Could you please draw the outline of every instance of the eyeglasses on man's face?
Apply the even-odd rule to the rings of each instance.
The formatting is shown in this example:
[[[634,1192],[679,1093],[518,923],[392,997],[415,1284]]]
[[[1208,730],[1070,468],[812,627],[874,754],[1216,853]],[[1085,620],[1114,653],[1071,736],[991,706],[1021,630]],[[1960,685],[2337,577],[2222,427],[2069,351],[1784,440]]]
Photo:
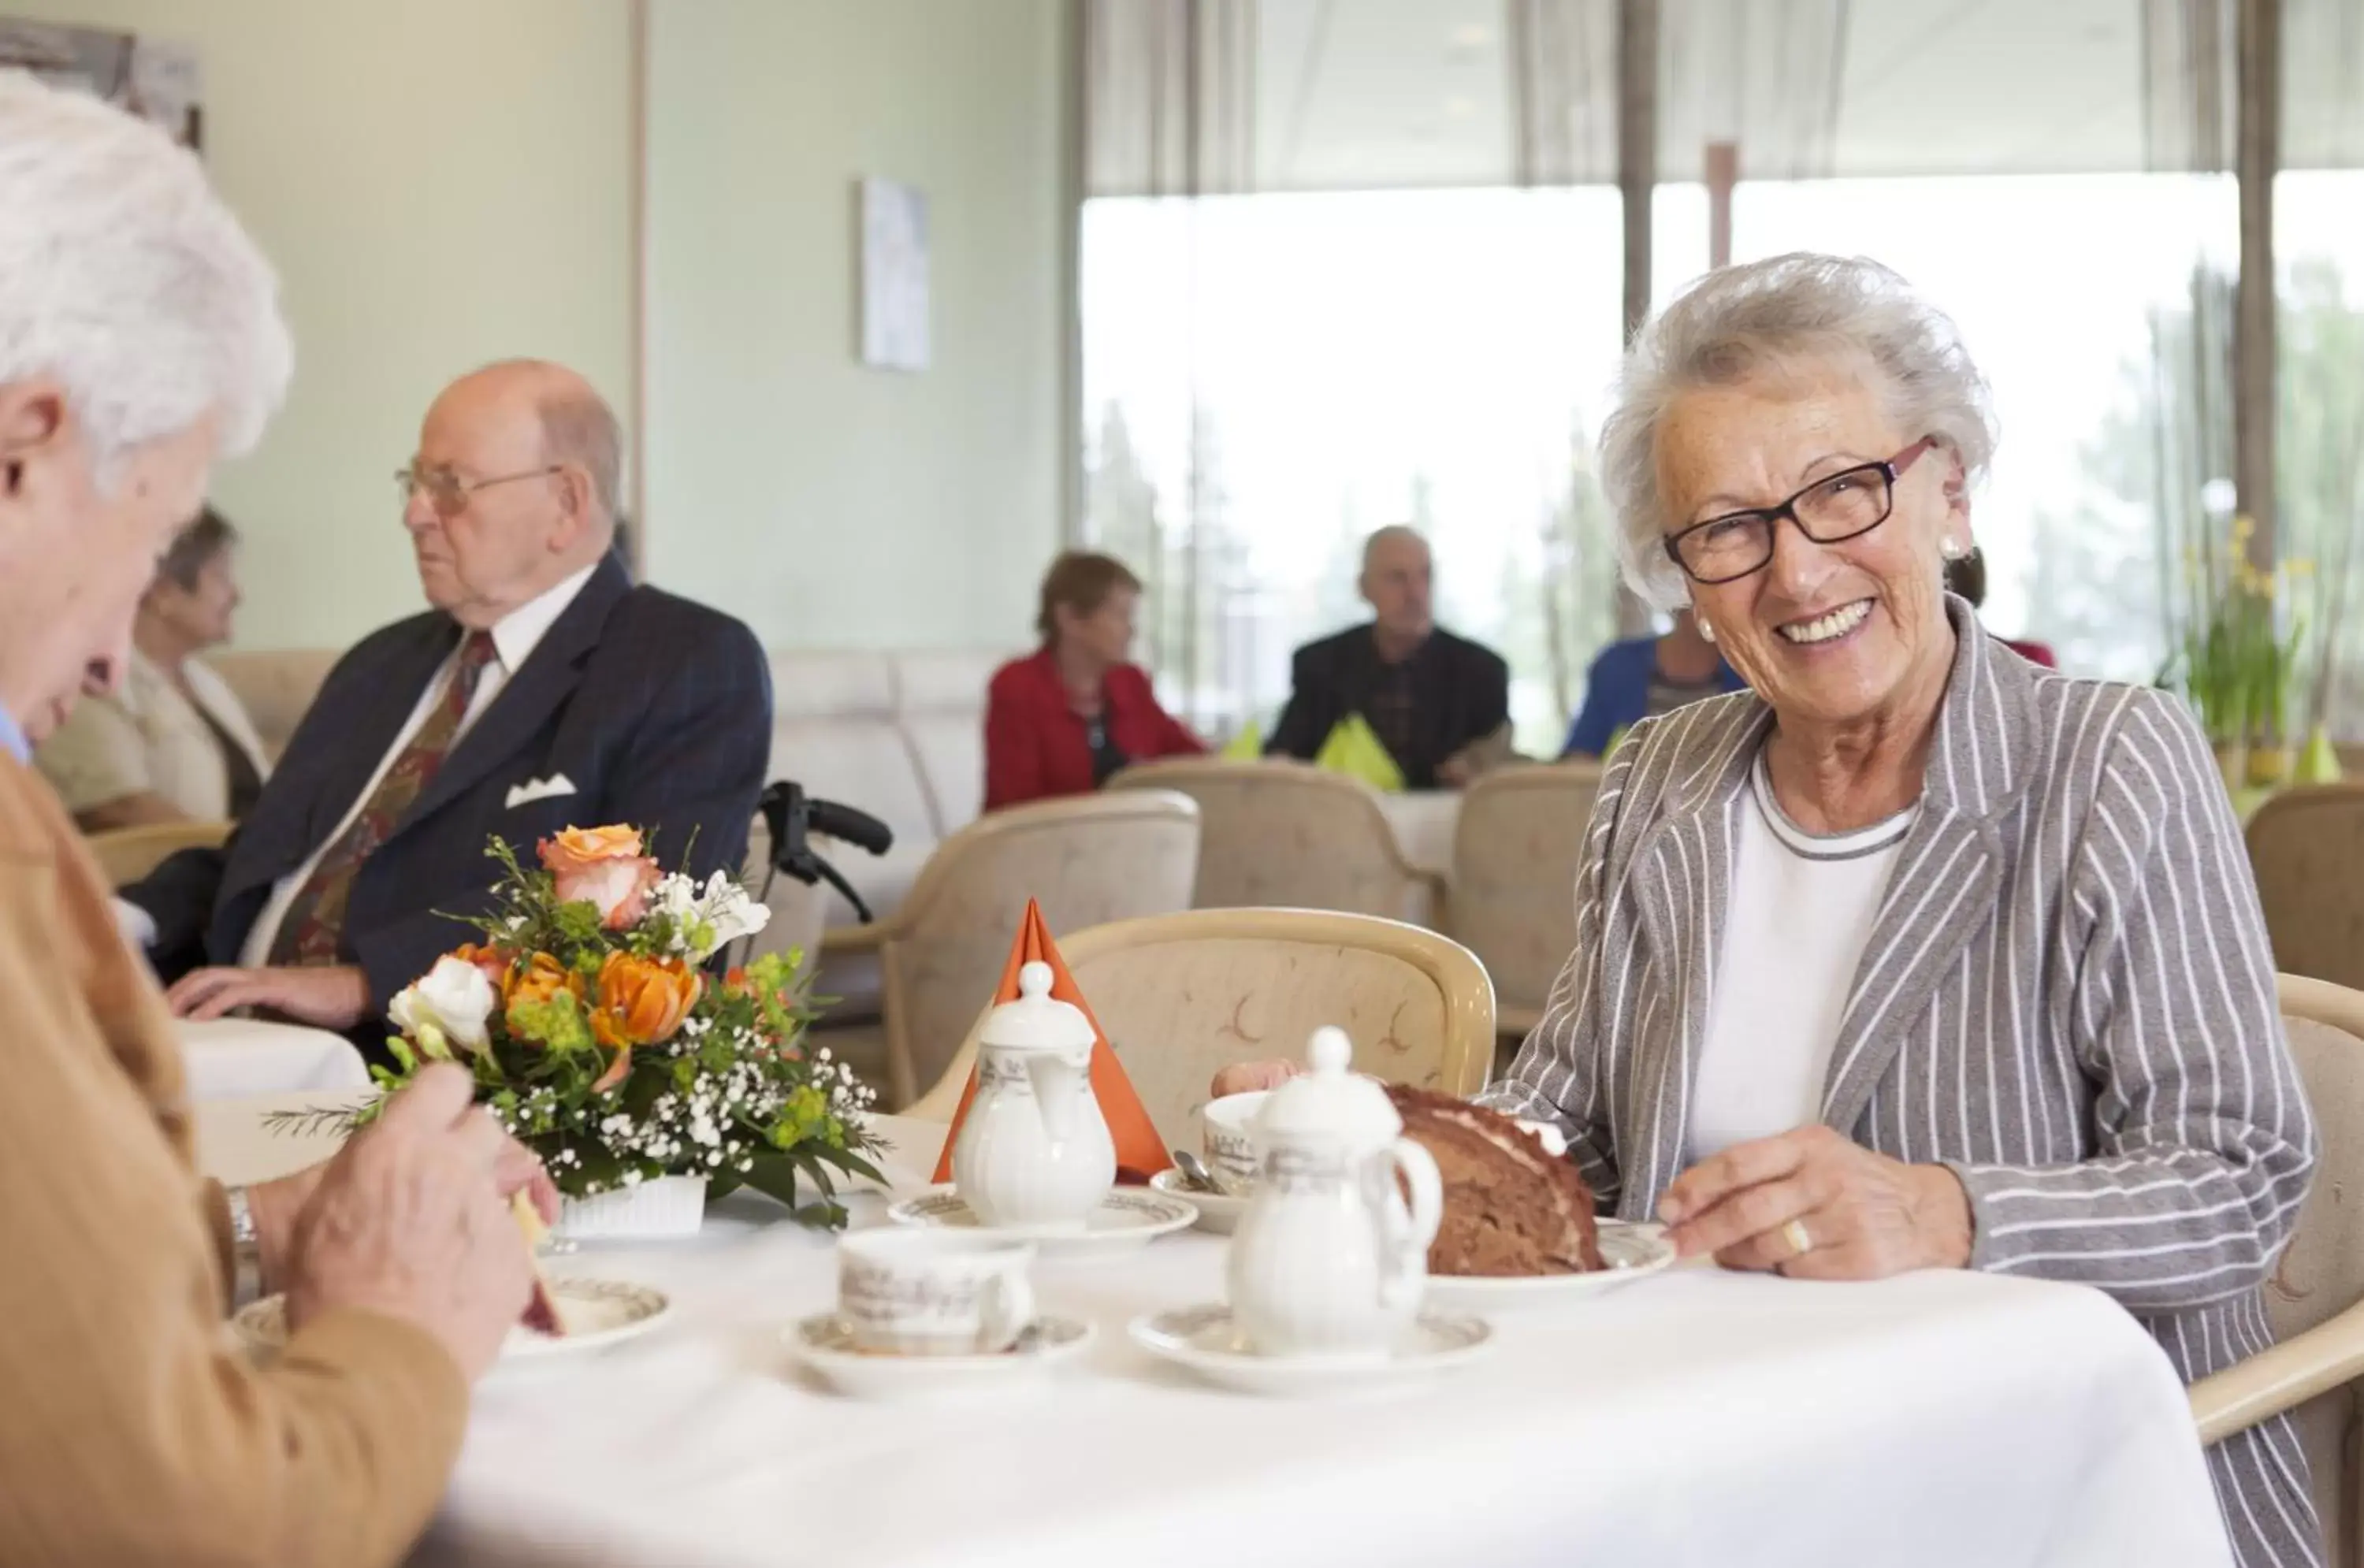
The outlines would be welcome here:
[[[447,466],[413,463],[396,471],[394,476],[406,508],[414,495],[424,495],[439,518],[447,522],[463,513],[474,493],[495,486],[563,473],[563,465],[553,465],[477,480],[465,480]]]
[[[1786,517],[1809,539],[1821,544],[1837,543],[1871,531],[1891,516],[1896,482],[1919,457],[1937,444],[1935,436],[1925,436],[1887,461],[1858,465],[1819,479],[1774,506],[1733,512],[1692,524],[1666,538],[1666,552],[1697,583],[1712,585],[1734,581],[1763,569],[1773,559],[1777,525]]]

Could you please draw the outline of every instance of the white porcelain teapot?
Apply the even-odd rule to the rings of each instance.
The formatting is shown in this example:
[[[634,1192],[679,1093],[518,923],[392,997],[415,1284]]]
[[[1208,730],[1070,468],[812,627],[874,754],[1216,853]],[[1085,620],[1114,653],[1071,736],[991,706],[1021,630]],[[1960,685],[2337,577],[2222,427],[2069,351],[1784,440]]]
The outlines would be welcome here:
[[[1020,968],[1020,999],[993,1007],[979,1030],[977,1090],[954,1145],[952,1169],[957,1193],[983,1225],[998,1229],[1081,1229],[1112,1188],[1116,1163],[1112,1140],[1089,1082],[1089,1064],[1097,1033],[1082,1010],[1048,995],[1054,976],[1048,964],[1035,961]]]
[[[1378,1084],[1350,1073],[1351,1043],[1341,1029],[1317,1029],[1308,1050],[1311,1072],[1273,1090],[1252,1127],[1263,1177],[1233,1235],[1228,1267],[1229,1300],[1234,1322],[1256,1354],[1383,1358],[1416,1313],[1426,1285],[1426,1254],[1441,1219],[1442,1188],[1438,1169],[1426,1150],[1401,1136],[1401,1119]],[[1398,1184],[1399,1173],[1411,1195],[1409,1205]]]

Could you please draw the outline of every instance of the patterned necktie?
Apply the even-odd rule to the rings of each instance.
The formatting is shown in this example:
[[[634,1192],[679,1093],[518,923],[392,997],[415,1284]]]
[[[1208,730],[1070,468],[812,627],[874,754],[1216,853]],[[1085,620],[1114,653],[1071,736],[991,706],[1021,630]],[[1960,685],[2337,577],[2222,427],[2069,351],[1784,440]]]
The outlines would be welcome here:
[[[484,670],[496,653],[489,632],[473,631],[461,647],[458,662],[443,692],[343,832],[325,849],[284,916],[269,951],[273,965],[324,965],[338,962],[348,903],[356,873],[436,776],[454,741]]]

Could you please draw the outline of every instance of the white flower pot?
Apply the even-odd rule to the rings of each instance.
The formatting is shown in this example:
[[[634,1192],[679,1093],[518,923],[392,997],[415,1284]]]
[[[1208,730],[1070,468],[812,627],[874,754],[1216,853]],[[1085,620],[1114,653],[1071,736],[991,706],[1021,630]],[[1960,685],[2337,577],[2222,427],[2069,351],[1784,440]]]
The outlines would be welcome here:
[[[668,1175],[588,1197],[563,1196],[554,1236],[570,1240],[638,1240],[683,1237],[697,1234],[702,1223],[708,1178],[701,1175]]]

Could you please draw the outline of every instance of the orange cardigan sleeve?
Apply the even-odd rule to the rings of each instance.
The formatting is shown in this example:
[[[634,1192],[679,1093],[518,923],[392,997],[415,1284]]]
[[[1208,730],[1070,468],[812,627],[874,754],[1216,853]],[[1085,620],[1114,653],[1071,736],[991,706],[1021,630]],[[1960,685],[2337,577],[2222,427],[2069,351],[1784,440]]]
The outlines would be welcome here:
[[[456,1365],[421,1329],[358,1309],[329,1313],[307,1325],[273,1365],[258,1368],[234,1344],[220,1315],[225,1288],[214,1233],[216,1194],[193,1171],[177,1041],[153,984],[115,931],[100,879],[52,797],[27,771],[0,757],[0,1562],[373,1564],[398,1562],[432,1514],[462,1439],[469,1395]]]

